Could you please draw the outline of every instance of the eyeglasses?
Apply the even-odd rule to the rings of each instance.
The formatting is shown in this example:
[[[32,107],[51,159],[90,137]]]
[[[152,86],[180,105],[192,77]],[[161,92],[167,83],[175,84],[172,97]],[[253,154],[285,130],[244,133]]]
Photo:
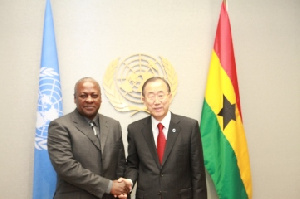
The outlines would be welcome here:
[[[154,100],[163,101],[169,94],[169,92],[165,93],[166,92],[160,92],[156,93],[150,93],[146,94],[146,98],[150,101],[156,101]]]

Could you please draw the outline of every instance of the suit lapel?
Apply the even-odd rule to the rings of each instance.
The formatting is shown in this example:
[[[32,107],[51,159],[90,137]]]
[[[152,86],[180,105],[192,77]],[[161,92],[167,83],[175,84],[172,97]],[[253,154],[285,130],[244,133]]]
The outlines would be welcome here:
[[[160,167],[159,159],[158,158],[156,146],[155,144],[153,135],[152,130],[152,125],[151,116],[145,120],[143,121],[143,125],[142,132],[148,147],[151,154],[152,154],[153,158],[159,167]]]
[[[89,140],[100,150],[101,150],[98,137],[94,135],[92,128],[88,125],[88,123],[83,116],[80,115],[77,110],[75,110],[72,115],[73,121],[74,124],[77,129],[88,137]]]
[[[181,127],[177,124],[181,121],[175,116],[177,115],[172,114],[167,136],[167,142],[163,157],[162,164],[163,165],[166,161],[168,157],[171,152],[176,140],[178,135],[181,131]]]
[[[101,150],[103,154],[104,146],[105,144],[108,136],[109,130],[108,132],[108,127],[107,120],[105,120],[105,118],[101,115],[99,113],[99,120],[100,130],[100,134]]]

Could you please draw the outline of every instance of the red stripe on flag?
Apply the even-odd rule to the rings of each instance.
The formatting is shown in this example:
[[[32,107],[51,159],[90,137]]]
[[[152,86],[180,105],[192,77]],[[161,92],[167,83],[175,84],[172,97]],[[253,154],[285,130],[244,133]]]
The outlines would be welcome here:
[[[215,43],[214,44],[214,49],[221,62],[221,66],[223,67],[227,74],[230,78],[235,91],[236,97],[236,103],[240,113],[242,119],[242,115],[240,107],[240,101],[239,90],[236,72],[236,65],[233,46],[232,42],[230,21],[225,6],[224,2],[223,1],[221,8],[221,10],[219,22],[217,27]]]

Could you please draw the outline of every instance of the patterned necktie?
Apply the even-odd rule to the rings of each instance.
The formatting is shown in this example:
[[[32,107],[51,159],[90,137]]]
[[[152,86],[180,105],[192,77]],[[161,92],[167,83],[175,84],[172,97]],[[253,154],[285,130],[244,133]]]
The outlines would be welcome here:
[[[166,143],[166,140],[162,130],[163,128],[163,126],[160,122],[157,126],[159,131],[157,138],[157,151],[160,163],[162,164],[162,160],[163,156]]]
[[[93,121],[88,123],[90,124],[89,125],[92,127],[94,134],[95,135],[97,136],[98,134],[96,128],[96,126]]]

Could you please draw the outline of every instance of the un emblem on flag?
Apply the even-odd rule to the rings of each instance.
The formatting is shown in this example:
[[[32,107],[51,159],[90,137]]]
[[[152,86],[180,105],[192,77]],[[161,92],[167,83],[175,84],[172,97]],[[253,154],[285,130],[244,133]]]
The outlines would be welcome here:
[[[48,130],[49,122],[57,118],[62,115],[62,100],[61,89],[59,79],[59,74],[53,70],[53,68],[42,67],[40,70],[39,87],[39,97],[38,101],[37,120],[36,124],[35,145],[35,149],[40,150],[47,150],[47,144]]]
[[[119,59],[113,60],[108,67],[104,75],[103,84],[104,92],[110,102],[116,110],[121,112],[130,111],[133,115],[141,111],[147,111],[147,109],[144,105],[141,99],[142,95],[142,85],[148,78],[156,76],[164,77],[170,85],[172,94],[174,96],[176,95],[178,82],[177,79],[177,75],[172,65],[167,59],[163,57],[155,58],[145,54],[135,54],[130,56],[119,62]]]

